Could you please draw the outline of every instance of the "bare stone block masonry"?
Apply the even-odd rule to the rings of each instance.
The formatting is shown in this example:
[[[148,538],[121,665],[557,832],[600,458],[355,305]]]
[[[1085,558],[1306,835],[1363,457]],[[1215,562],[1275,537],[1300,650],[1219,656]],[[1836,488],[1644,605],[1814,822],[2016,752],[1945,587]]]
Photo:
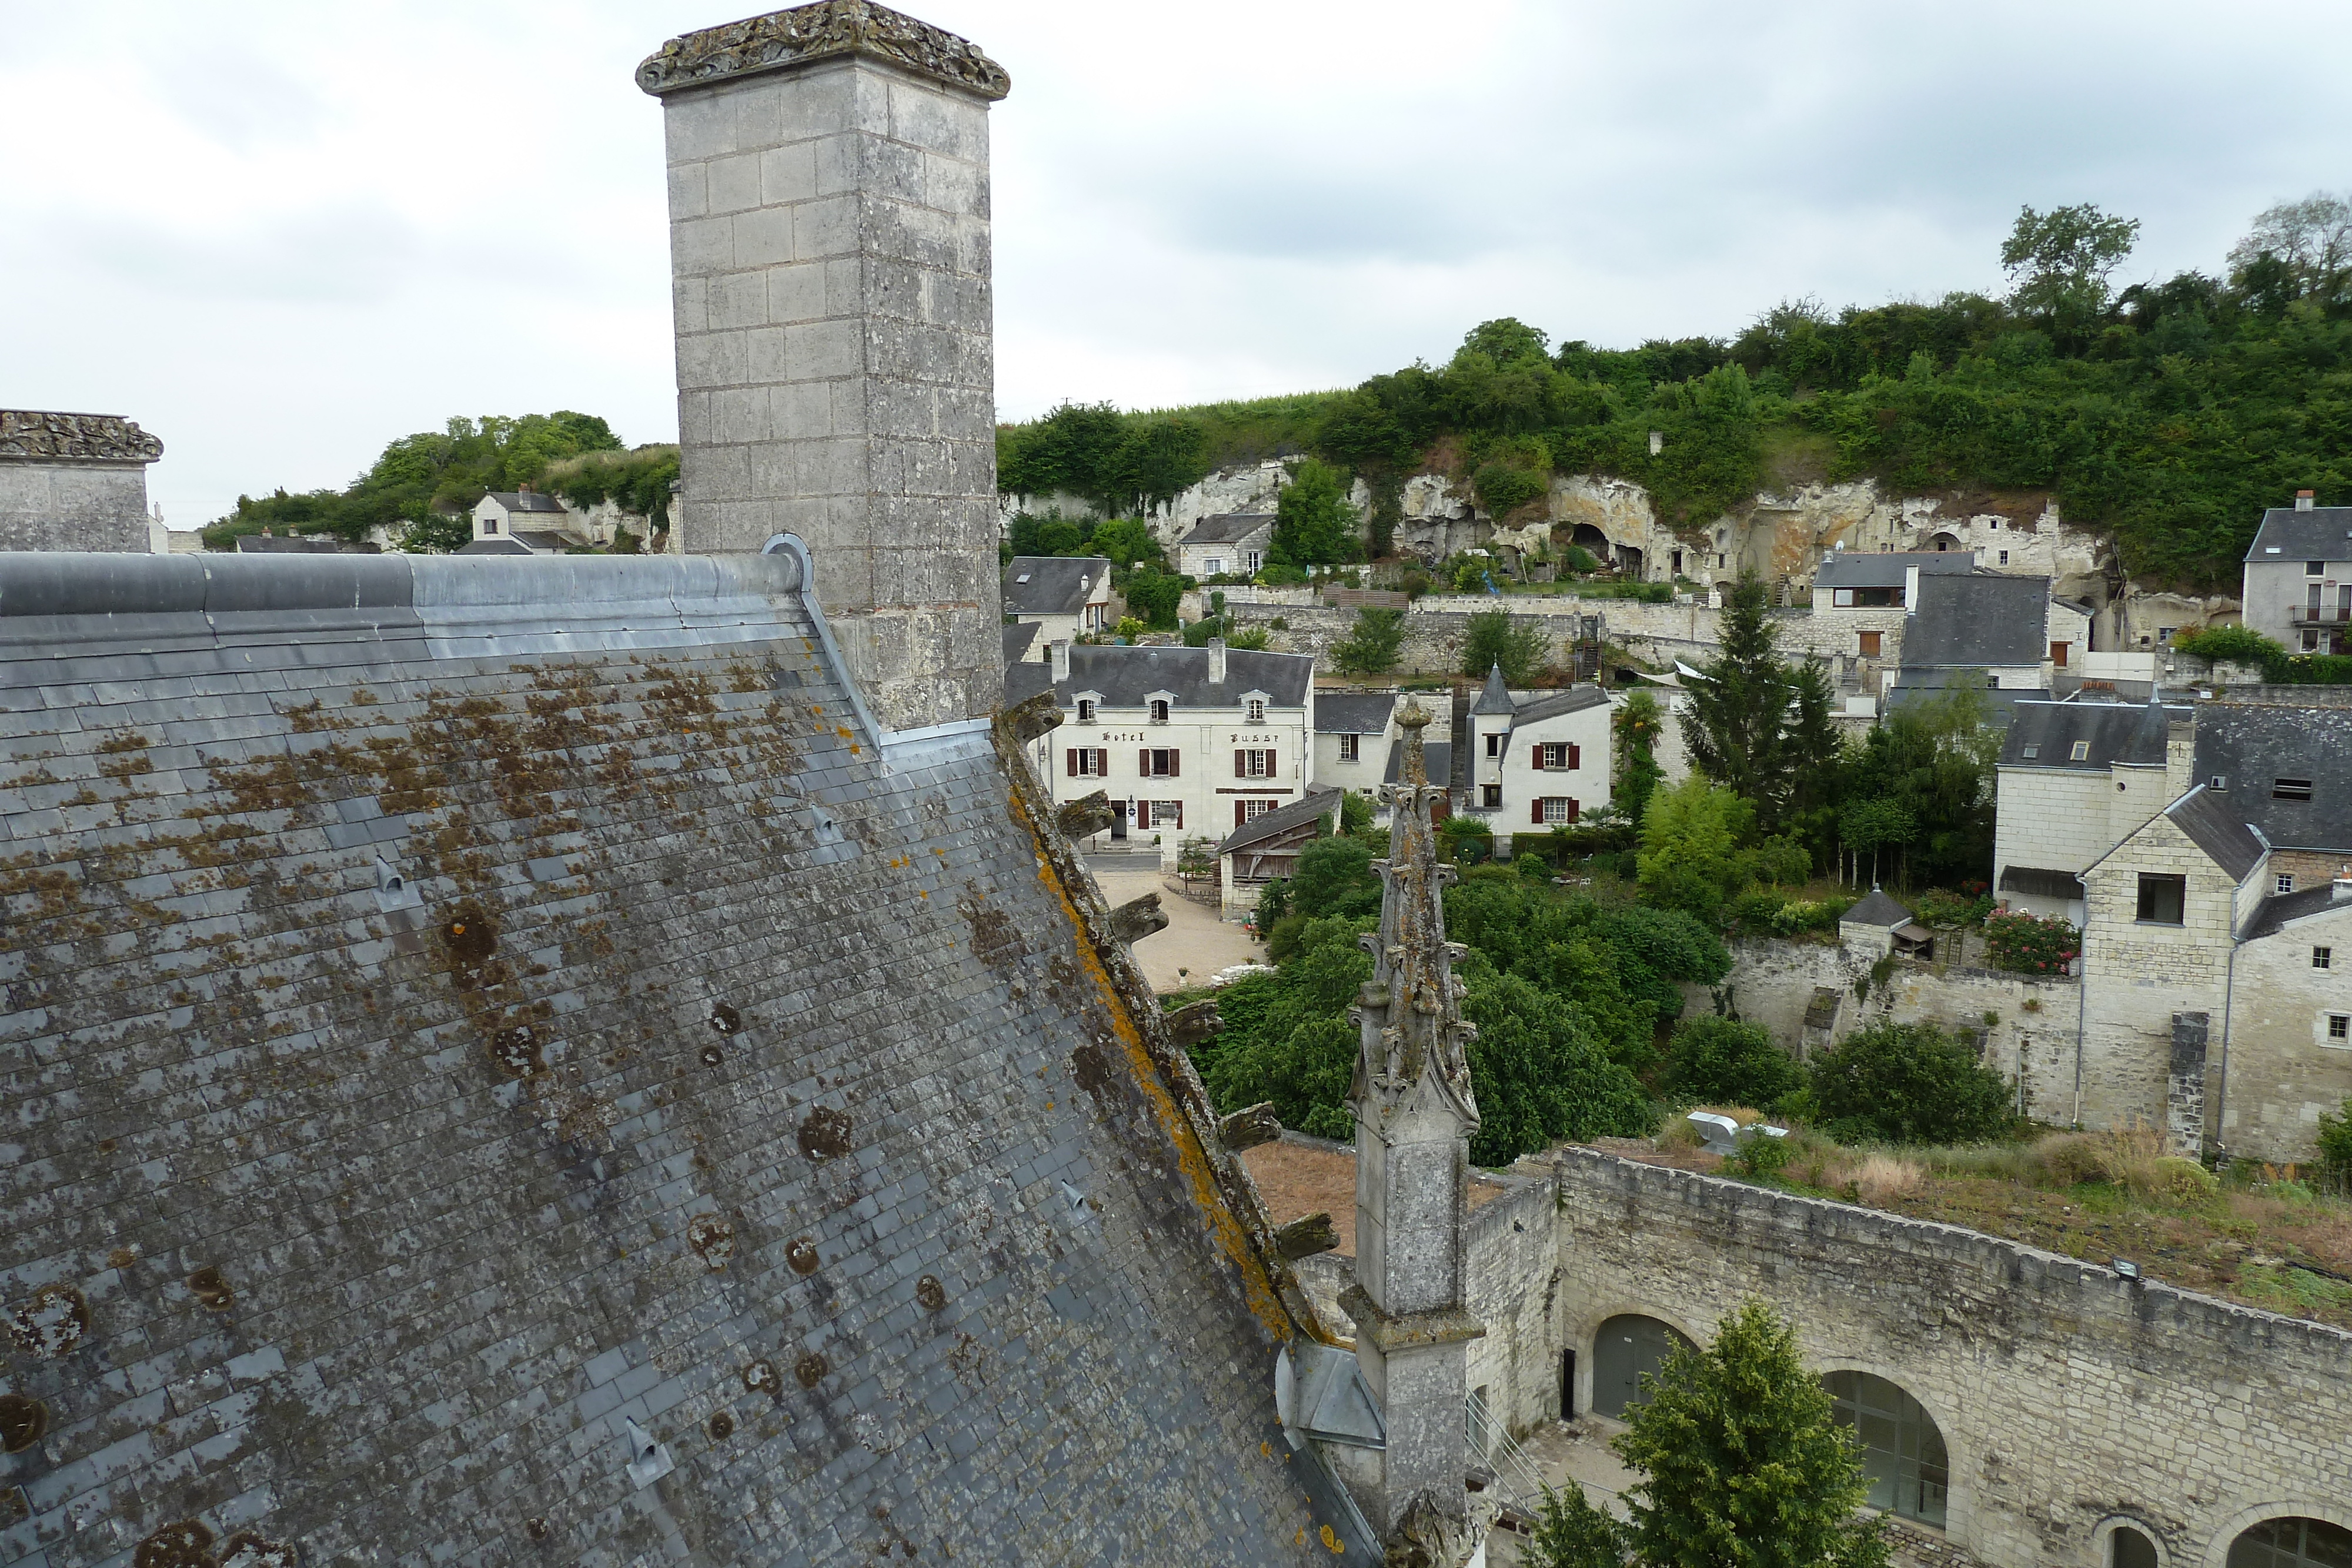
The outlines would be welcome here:
[[[163,444],[130,420],[111,415],[0,410],[0,549],[147,552],[152,549],[144,466],[161,457]]]
[[[1010,91],[1007,74],[968,42],[864,0],[830,0],[675,38],[639,68],[638,83],[665,102],[683,461],[681,548],[699,553],[759,551],[775,533],[795,533],[810,547],[818,593],[860,686],[884,725],[905,727],[980,716],[996,706],[1002,687],[996,538],[987,106]]]

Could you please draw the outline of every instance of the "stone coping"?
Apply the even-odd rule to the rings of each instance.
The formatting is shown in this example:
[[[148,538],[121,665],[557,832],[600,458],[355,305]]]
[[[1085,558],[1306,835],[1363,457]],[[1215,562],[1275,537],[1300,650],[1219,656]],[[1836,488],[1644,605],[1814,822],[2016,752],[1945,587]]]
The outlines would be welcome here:
[[[0,459],[40,463],[147,464],[161,458],[164,444],[131,420],[118,415],[0,409]]]
[[[1010,93],[1010,74],[968,40],[867,0],[821,0],[742,21],[680,35],[638,66],[635,78],[643,90],[655,96],[757,74],[775,72],[854,56],[878,60],[934,82],[993,101]]]

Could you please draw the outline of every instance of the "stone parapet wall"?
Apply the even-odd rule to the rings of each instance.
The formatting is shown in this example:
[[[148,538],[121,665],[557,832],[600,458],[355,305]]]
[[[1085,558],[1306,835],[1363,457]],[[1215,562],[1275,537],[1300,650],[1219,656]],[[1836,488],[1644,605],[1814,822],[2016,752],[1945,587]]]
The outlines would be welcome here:
[[[2352,1450],[2340,1438],[2352,1421],[2352,1334],[2173,1289],[1979,1233],[1572,1149],[1559,1154],[1558,1276],[1565,1333],[1538,1363],[1574,1349],[1588,1398],[1593,1331],[1620,1312],[1656,1316],[1700,1342],[1745,1299],[1759,1295],[1791,1321],[1813,1367],[1862,1370],[1895,1382],[1928,1410],[1950,1451],[1951,1490],[1947,1541],[1989,1563],[2097,1568],[2100,1527],[2126,1519],[2160,1542],[2168,1568],[2221,1568],[2236,1533],[2264,1517],[2302,1513],[2352,1524]]]
[[[0,409],[0,550],[58,550],[152,553],[156,548],[147,498],[145,468],[163,455],[163,443],[131,421],[116,416]]]

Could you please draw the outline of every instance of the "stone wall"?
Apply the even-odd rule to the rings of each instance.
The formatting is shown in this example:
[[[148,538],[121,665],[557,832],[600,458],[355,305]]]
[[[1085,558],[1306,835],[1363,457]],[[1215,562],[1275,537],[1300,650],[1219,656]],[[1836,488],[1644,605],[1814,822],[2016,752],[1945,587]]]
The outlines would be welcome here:
[[[2097,1568],[2100,1527],[2128,1520],[2160,1543],[2166,1568],[2221,1568],[2237,1533],[2265,1517],[2303,1514],[2352,1526],[2352,1450],[2339,1437],[2352,1421],[2352,1334],[2176,1290],[1984,1235],[1571,1149],[1558,1155],[1558,1249],[1534,1274],[1559,1280],[1561,1338],[1511,1361],[1526,1369],[1557,1368],[1561,1349],[1578,1352],[1578,1409],[1589,1408],[1594,1331],[1612,1314],[1655,1316],[1701,1342],[1746,1298],[1760,1296],[1791,1321],[1813,1367],[1867,1371],[1904,1387],[1935,1419],[1952,1460],[1948,1541],[1989,1563]],[[1496,1269],[1524,1270],[1516,1233]],[[1540,1407],[1539,1389],[1516,1389],[1514,1410]]]
[[[2217,1073],[2218,1135],[2233,1155],[2272,1161],[2308,1161],[2315,1155],[2319,1116],[2342,1113],[2352,1091],[2352,1038],[2337,1039],[2329,1034],[2330,1016],[2352,1015],[2352,902],[2339,904],[2239,949],[2230,984],[2228,1049],[2224,1071]],[[2317,968],[2314,948],[2328,948],[2326,969]]]

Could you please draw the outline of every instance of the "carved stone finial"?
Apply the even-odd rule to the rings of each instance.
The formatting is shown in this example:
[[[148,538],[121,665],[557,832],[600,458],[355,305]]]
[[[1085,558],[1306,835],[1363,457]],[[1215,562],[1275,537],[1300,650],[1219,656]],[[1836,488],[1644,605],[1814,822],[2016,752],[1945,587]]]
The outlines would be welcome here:
[[[1041,691],[1003,711],[1005,722],[1019,741],[1025,743],[1050,732],[1063,724],[1065,719],[1052,691]]]
[[[1271,1102],[1265,1102],[1228,1114],[1219,1122],[1220,1140],[1228,1151],[1236,1153],[1278,1140],[1282,1128]]]
[[[1159,894],[1146,894],[1110,911],[1110,930],[1115,939],[1130,944],[1167,927],[1169,917],[1161,908]]]
[[[1214,998],[1192,1004],[1166,1015],[1165,1022],[1176,1042],[1181,1046],[1191,1046],[1213,1036],[1222,1030],[1223,1025]]]
[[[1114,818],[1107,790],[1097,790],[1091,794],[1062,805],[1056,812],[1056,826],[1066,837],[1074,840],[1085,838],[1109,827]]]
[[[1339,1242],[1332,1216],[1328,1211],[1311,1214],[1279,1227],[1275,1238],[1277,1249],[1284,1258],[1293,1260],[1336,1249]]]
[[[671,39],[639,66],[635,77],[643,91],[657,96],[725,78],[788,69],[831,58],[856,56],[876,59],[989,100],[1003,99],[1010,91],[1009,73],[968,40],[867,0],[823,0],[746,20],[700,30]]]

